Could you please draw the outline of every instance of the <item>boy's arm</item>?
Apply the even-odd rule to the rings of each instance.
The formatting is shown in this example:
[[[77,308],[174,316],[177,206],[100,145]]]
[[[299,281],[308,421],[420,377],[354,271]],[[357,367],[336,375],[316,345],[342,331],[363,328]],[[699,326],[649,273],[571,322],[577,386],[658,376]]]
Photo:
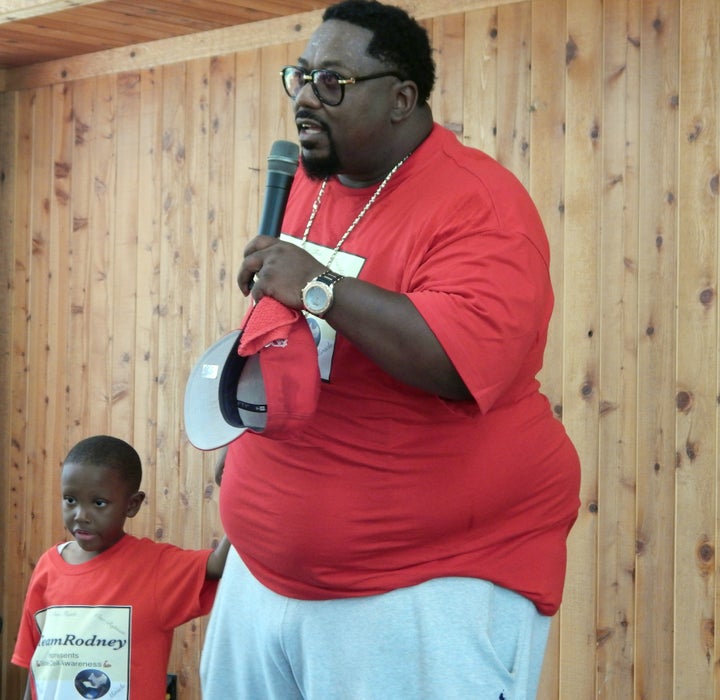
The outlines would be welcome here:
[[[30,683],[31,685],[31,680],[29,674],[26,685],[25,690],[23,697],[23,700],[32,700],[31,688]]]
[[[217,458],[215,468],[215,481],[218,486],[221,486],[222,479],[228,447],[226,446],[220,449],[220,451]]]
[[[222,575],[224,569],[227,556],[229,550],[230,544],[226,536],[223,536],[219,543],[208,559],[206,570],[206,577],[209,579],[219,579]]]

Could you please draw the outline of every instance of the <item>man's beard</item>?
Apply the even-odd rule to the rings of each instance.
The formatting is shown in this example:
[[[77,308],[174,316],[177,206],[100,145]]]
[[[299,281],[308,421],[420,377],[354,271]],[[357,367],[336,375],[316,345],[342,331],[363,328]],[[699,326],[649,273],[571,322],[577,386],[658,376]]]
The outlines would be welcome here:
[[[304,155],[301,156],[301,163],[308,177],[314,180],[322,180],[338,173],[340,169],[340,162],[335,149],[331,141],[329,155],[324,158],[308,158]]]

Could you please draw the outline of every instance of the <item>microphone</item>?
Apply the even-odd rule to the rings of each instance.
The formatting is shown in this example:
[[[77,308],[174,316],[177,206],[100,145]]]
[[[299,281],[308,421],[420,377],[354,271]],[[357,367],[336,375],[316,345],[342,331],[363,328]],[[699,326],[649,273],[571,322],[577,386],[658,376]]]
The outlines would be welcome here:
[[[298,166],[299,148],[297,144],[289,141],[278,140],[273,143],[268,158],[268,170],[264,203],[259,226],[259,235],[267,235],[279,238],[282,221],[290,190]]]

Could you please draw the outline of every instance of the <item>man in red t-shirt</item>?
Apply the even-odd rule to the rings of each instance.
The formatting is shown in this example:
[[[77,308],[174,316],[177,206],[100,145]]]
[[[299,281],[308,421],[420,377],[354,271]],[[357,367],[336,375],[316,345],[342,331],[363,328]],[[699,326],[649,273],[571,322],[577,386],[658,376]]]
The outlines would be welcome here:
[[[402,10],[375,2],[348,0],[329,8],[296,64],[282,69],[283,86],[293,101],[303,167],[294,180],[279,239],[260,235],[250,243],[238,278],[242,293],[270,297],[307,314],[317,337],[322,386],[315,420],[302,434],[278,441],[247,431],[229,446],[220,498],[223,524],[241,559],[230,562],[210,624],[201,673],[208,698],[219,692],[219,669],[232,697],[339,699],[527,697],[535,694],[550,617],[560,606],[566,563],[566,539],[579,507],[579,465],[576,452],[541,391],[536,376],[541,367],[553,304],[547,237],[530,197],[515,177],[487,155],[462,145],[450,131],[434,123],[428,102],[435,74],[426,32]],[[489,628],[490,649],[476,636]],[[408,649],[419,663],[407,665]]]

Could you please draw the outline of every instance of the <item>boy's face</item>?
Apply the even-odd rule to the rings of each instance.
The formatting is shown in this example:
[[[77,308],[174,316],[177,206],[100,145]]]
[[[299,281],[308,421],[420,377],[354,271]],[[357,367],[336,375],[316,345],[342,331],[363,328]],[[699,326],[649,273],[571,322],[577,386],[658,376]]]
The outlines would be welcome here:
[[[118,542],[124,534],[124,524],[127,517],[133,517],[138,511],[144,497],[143,492],[134,492],[117,469],[95,465],[66,463],[62,467],[61,486],[63,502],[63,517],[65,526],[81,549],[94,556],[104,551]]]

